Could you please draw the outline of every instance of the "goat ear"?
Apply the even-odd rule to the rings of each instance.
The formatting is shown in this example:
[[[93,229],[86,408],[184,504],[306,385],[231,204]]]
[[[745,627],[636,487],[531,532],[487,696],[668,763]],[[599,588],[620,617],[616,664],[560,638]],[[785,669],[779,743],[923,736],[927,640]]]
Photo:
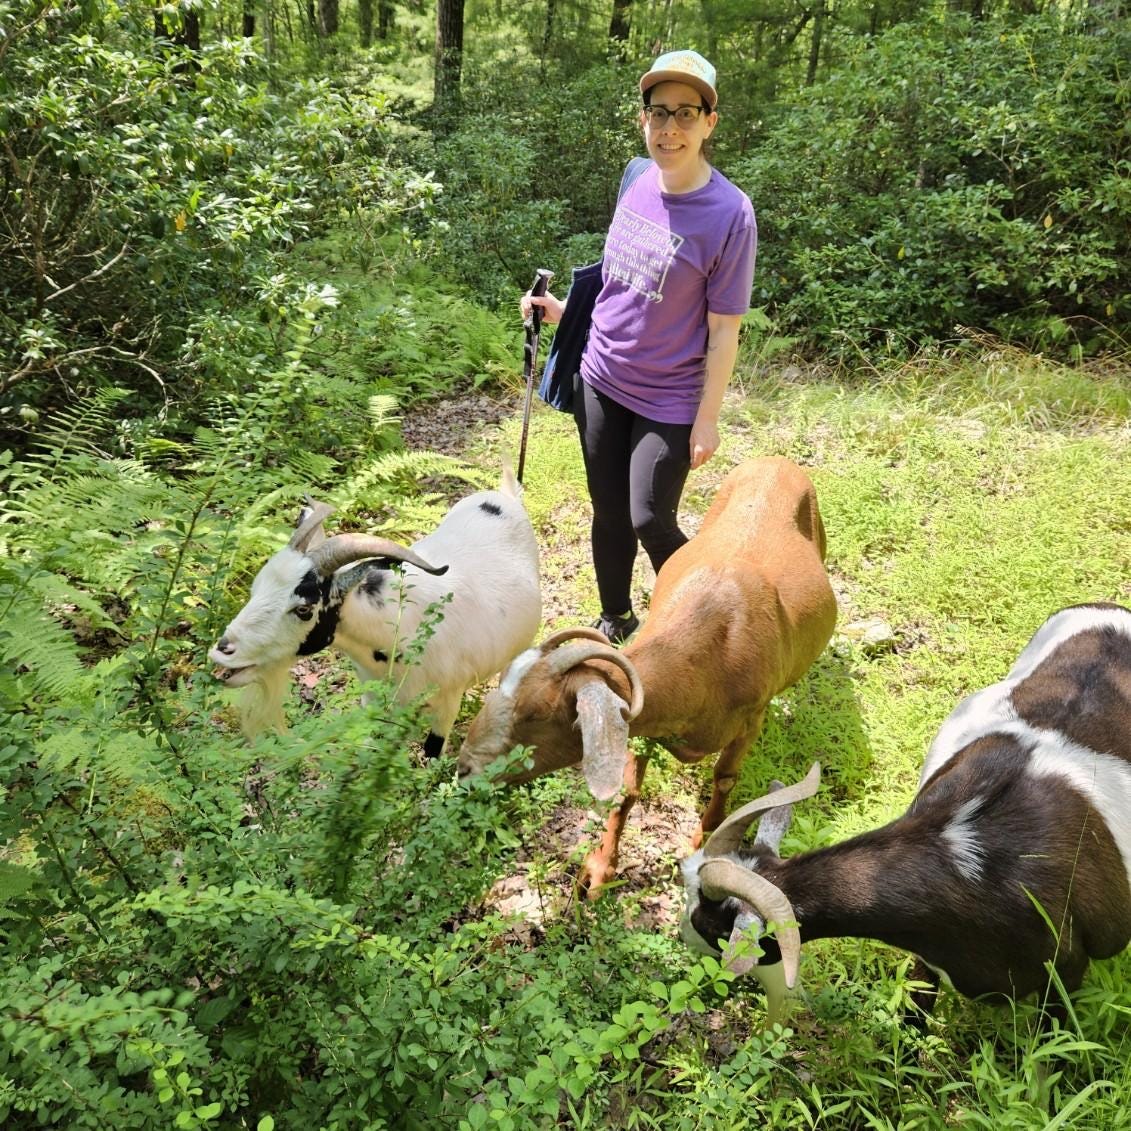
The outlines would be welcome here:
[[[780,854],[780,844],[790,824],[792,815],[792,805],[787,804],[768,811],[761,816],[755,835],[755,842],[764,845],[776,854]],[[785,783],[775,780],[770,783],[770,794],[785,788]]]
[[[334,509],[328,504],[315,502],[308,494],[305,498],[306,504],[300,513],[296,527],[288,546],[304,554],[326,540],[322,524]]]
[[[762,921],[748,909],[744,907],[736,915],[724,956],[723,966],[735,974],[741,976],[749,972],[757,963],[754,944],[757,943],[763,927]],[[733,956],[732,952],[743,939],[747,941],[748,945],[741,956]]]
[[[599,679],[584,684],[577,693],[576,700],[578,725],[582,735],[583,753],[581,768],[591,793],[599,800],[607,800],[613,797],[623,784],[625,763],[628,753],[629,726],[624,717],[624,700]]]

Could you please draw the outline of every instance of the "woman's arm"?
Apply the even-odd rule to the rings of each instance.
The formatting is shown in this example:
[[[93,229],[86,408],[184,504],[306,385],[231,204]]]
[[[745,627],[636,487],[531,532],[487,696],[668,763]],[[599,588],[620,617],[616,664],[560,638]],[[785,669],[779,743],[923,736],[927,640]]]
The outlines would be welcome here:
[[[708,330],[705,385],[690,437],[690,454],[691,468],[696,469],[709,460],[719,446],[718,420],[725,390],[731,378],[737,356],[739,335],[742,315],[725,315],[708,312]]]

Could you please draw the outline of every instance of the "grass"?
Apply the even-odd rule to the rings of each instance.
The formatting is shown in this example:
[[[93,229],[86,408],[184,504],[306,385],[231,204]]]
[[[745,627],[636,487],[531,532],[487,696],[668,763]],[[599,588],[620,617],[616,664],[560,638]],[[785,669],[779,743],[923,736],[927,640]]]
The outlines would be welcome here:
[[[983,343],[950,358],[937,357],[850,379],[797,372],[741,373],[725,404],[723,448],[688,484],[683,511],[692,529],[726,469],[750,455],[781,453],[807,466],[815,482],[829,539],[828,563],[840,605],[840,624],[878,618],[891,627],[892,647],[873,651],[841,631],[805,679],[775,702],[760,740],[746,761],[732,806],[763,792],[771,777],[800,778],[814,757],[824,765],[821,792],[797,811],[784,847],[788,853],[833,842],[899,815],[913,796],[923,755],[938,725],[963,696],[1002,677],[1036,628],[1058,607],[1097,599],[1131,604],[1131,386],[1122,365],[1077,370]],[[1093,965],[1068,1031],[1039,1036],[1030,1004],[1004,1010],[943,994],[927,1039],[912,1038],[896,1022],[907,992],[907,956],[869,941],[829,940],[808,946],[803,966],[808,995],[785,1033],[761,1034],[757,991],[743,986],[722,1003],[710,1023],[731,1038],[719,1043],[698,1020],[652,1044],[653,1073],[581,1126],[665,1127],[1101,1129],[1131,1127],[1128,1028],[1131,1011],[1128,955]],[[542,538],[549,628],[586,621],[596,606],[587,548],[588,514],[575,432],[570,418],[541,408],[531,421],[526,482],[528,507]],[[704,794],[711,765],[687,769],[662,756],[654,761],[644,796],[691,800]],[[634,588],[643,606],[652,580],[641,556]],[[518,419],[504,429],[503,443],[517,445]]]

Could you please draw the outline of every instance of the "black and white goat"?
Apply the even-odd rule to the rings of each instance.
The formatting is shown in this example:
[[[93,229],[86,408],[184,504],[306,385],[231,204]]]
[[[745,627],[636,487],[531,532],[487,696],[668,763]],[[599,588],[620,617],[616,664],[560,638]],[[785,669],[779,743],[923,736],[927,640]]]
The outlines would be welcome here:
[[[392,677],[398,681],[398,700],[406,703],[429,691],[430,732],[424,747],[428,757],[440,754],[467,688],[496,674],[533,642],[541,617],[538,546],[512,470],[506,467],[498,490],[478,492],[457,502],[434,531],[407,548],[385,539],[353,533],[326,537],[321,524],[333,509],[323,503],[309,505],[288,545],[269,559],[253,581],[250,597],[210,653],[218,677],[231,687],[244,687],[241,727],[249,737],[265,729],[285,730],[283,707],[291,667],[297,658],[315,653],[332,644],[352,659],[360,681]],[[406,663],[406,653],[424,623],[440,618],[414,662]]]
[[[815,764],[804,782],[772,793],[737,810],[683,866],[687,902],[682,934],[689,946],[718,955],[724,949],[740,973],[750,968],[750,960],[731,950],[743,935],[755,939],[770,923],[776,924],[776,938],[754,971],[766,987],[771,1024],[797,977],[802,939],[845,936],[873,938],[912,952],[921,960],[918,975],[937,986],[940,974],[964,995],[1020,998],[1047,988],[1051,963],[1067,991],[1078,989],[1090,959],[1115,956],[1131,939],[1131,611],[1117,604],[1067,607],[1051,616],[1037,631],[1004,680],[965,698],[945,721],[928,751],[916,798],[907,813],[890,824],[830,847],[783,859],[777,854],[793,803],[816,792],[820,768]],[[741,842],[754,818],[761,817],[753,845]]]

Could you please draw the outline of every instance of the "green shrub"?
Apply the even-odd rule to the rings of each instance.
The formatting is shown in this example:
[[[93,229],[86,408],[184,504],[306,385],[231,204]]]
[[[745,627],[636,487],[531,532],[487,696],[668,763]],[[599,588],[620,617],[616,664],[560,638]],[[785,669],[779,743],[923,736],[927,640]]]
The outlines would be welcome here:
[[[1126,22],[1100,35],[1052,16],[972,24],[959,19],[902,26],[859,46],[853,63],[806,94],[765,137],[759,149],[730,170],[756,203],[761,239],[755,302],[764,302],[786,331],[840,355],[861,346],[906,355],[930,340],[951,339],[964,327],[983,328],[1039,348],[1097,347],[1131,316],[1130,198],[1119,122],[1127,116],[1126,88],[1120,69],[1131,48]]]

